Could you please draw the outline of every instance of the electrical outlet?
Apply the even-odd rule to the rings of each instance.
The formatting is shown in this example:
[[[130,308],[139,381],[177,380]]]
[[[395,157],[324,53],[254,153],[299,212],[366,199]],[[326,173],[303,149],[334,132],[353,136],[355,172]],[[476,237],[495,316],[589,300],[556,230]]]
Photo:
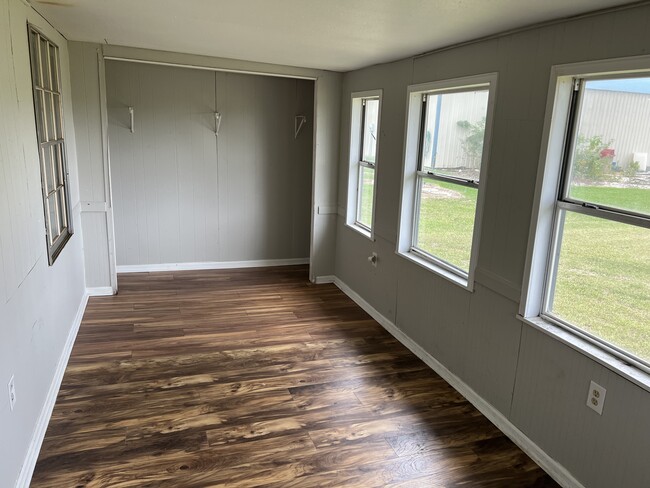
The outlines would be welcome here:
[[[8,391],[9,395],[10,407],[11,411],[13,411],[15,406],[16,398],[15,385],[14,376],[12,376],[8,384]]]
[[[599,385],[593,381],[591,381],[587,401],[587,406],[595,411],[600,415],[602,415],[603,408],[606,394],[606,389]]]

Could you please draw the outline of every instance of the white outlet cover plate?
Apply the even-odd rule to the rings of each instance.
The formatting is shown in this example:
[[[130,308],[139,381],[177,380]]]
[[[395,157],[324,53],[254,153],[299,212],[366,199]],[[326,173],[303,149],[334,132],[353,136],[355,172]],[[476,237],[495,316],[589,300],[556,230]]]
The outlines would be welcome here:
[[[603,408],[606,394],[606,389],[593,381],[591,381],[590,384],[587,401],[586,403],[588,407],[595,411],[600,415],[602,415]]]

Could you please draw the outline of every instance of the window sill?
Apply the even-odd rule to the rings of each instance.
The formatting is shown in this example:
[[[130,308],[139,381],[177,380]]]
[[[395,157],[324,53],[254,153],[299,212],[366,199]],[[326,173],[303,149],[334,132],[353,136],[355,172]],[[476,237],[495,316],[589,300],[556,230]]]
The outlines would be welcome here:
[[[346,223],[346,226],[351,229],[357,232],[368,239],[373,242],[375,242],[375,239],[372,232],[358,225],[354,224],[350,224]]]
[[[622,359],[608,352],[604,349],[572,332],[562,327],[540,317],[531,317],[527,318],[517,314],[517,318],[526,324],[531,326],[545,334],[550,336],[606,367],[615,373],[625,378],[650,393],[650,374],[647,373],[633,365],[629,364]]]
[[[471,292],[473,291],[473,284],[469,282],[466,278],[457,275],[437,265],[436,264],[421,257],[412,252],[402,252],[398,251],[397,254],[402,257],[412,262],[429,271],[434,273],[455,284]]]

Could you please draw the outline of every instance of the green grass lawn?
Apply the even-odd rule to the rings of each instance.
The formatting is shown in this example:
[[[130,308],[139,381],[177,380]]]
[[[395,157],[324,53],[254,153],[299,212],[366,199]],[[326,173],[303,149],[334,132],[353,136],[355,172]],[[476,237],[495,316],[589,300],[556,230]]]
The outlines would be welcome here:
[[[569,213],[566,219],[560,257],[555,297],[552,310],[557,316],[650,362],[650,230],[574,213]],[[427,190],[423,193],[419,225],[417,246],[442,259],[464,270],[468,270],[476,197],[476,190],[442,182],[428,183]],[[573,188],[572,196],[594,202],[639,211],[650,212],[650,189],[630,189],[586,186]]]
[[[552,307],[553,313],[595,335],[621,347],[650,362],[650,230],[605,220],[571,212],[566,215],[557,276],[555,298]]]
[[[604,187],[582,186],[576,186],[571,189],[570,196],[573,198],[607,206],[619,208],[636,212],[650,214],[650,188],[616,188]]]
[[[370,168],[362,167],[360,173],[361,195],[361,199],[359,203],[360,207],[360,211],[358,217],[359,222],[369,227],[372,227],[372,214],[373,206],[374,186],[375,170]]]
[[[476,189],[439,181],[425,180],[423,184],[422,200],[418,224],[416,247],[461,269],[467,271],[469,267],[477,193]]]

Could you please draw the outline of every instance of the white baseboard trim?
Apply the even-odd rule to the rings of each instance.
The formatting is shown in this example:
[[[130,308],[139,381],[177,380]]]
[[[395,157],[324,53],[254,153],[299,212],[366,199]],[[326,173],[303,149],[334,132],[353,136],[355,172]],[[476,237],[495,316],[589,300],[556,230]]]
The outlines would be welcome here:
[[[88,296],[107,296],[114,295],[114,290],[110,287],[90,287],[86,289],[86,292]]]
[[[506,417],[442,364],[427,352],[394,324],[336,276],[334,280],[335,285],[370,315],[401,343],[417,356],[464,397],[547,473],[564,488],[585,488],[582,484],[565,468],[545,452],[514,425]]]
[[[27,454],[15,485],[16,488],[28,488],[30,483],[52,413],[60,387],[68,362],[86,307],[89,296],[86,292],[82,298],[61,354],[48,392],[43,406],[35,427]]]
[[[336,278],[332,275],[327,275],[323,276],[317,276],[314,281],[315,284],[321,284],[334,283]]]
[[[173,263],[152,264],[140,265],[117,265],[117,273],[138,273],[149,272],[172,271],[195,270],[230,269],[241,268],[283,266],[309,264],[309,258],[292,258],[288,259],[255,260],[243,261],[207,262]]]

